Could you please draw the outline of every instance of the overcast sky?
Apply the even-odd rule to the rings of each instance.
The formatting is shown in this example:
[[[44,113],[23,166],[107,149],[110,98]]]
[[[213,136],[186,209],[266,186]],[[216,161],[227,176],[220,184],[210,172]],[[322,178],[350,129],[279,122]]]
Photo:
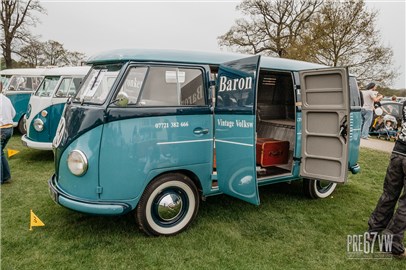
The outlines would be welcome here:
[[[240,1],[148,1],[128,0],[124,1],[86,0],[88,1],[70,0],[60,1],[41,0],[42,6],[46,9],[48,14],[39,16],[42,23],[37,25],[33,32],[41,36],[40,41],[55,40],[63,44],[65,49],[82,52],[89,56],[102,51],[123,48],[154,48],[219,51],[217,37],[228,31],[236,19],[242,16],[234,9]],[[379,11],[377,26],[381,33],[383,45],[393,47],[395,64],[401,74],[393,85],[394,88],[406,88],[405,76],[406,57],[405,53],[406,31],[405,26],[406,0],[390,1],[375,1],[369,0],[367,4],[368,8],[373,8]]]

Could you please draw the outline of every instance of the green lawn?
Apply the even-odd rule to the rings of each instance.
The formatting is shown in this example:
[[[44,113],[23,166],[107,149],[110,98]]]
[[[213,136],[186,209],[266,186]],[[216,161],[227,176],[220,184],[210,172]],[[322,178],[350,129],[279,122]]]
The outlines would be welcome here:
[[[347,234],[362,234],[367,227],[367,221],[381,192],[383,179],[389,159],[388,153],[362,149],[360,160],[362,171],[359,175],[351,175],[347,184],[339,187],[331,197],[323,200],[309,200],[302,193],[301,182],[260,187],[261,206],[254,206],[227,196],[210,197],[202,204],[196,220],[187,231],[174,237],[148,237],[139,231],[132,214],[115,217],[90,216],[71,211],[55,204],[48,195],[47,181],[53,172],[53,153],[27,149],[22,146],[19,135],[15,135],[7,146],[21,151],[10,159],[12,182],[1,187],[1,269],[224,269],[404,269],[406,262],[395,259],[349,259],[346,252]],[[45,223],[46,227],[35,227],[29,232],[30,208]]]

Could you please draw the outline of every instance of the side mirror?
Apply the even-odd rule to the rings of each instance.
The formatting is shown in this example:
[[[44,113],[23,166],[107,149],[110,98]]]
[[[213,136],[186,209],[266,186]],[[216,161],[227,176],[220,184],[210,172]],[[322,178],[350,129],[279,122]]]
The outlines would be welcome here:
[[[119,106],[120,107],[125,107],[127,106],[129,102],[129,98],[127,93],[125,92],[120,92],[120,94],[119,92],[115,101],[115,104]]]

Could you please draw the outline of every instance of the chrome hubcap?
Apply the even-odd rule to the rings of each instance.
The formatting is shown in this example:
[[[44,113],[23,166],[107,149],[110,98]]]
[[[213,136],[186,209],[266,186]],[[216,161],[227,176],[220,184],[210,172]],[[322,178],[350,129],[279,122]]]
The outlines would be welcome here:
[[[181,196],[180,197],[177,193],[171,192],[167,193],[158,200],[158,213],[159,218],[165,221],[170,221],[175,219],[180,215],[182,208],[183,204]]]

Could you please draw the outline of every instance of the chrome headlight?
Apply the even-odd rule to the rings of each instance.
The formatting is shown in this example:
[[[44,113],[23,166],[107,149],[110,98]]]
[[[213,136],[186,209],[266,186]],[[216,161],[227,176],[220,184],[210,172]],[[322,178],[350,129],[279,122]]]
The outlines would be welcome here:
[[[84,153],[78,150],[73,150],[68,156],[67,161],[68,167],[72,174],[76,175],[77,176],[81,176],[85,174],[88,168],[88,162],[86,157]]]
[[[33,125],[35,130],[39,132],[43,131],[44,127],[44,124],[42,120],[38,118],[34,120],[34,124]]]

